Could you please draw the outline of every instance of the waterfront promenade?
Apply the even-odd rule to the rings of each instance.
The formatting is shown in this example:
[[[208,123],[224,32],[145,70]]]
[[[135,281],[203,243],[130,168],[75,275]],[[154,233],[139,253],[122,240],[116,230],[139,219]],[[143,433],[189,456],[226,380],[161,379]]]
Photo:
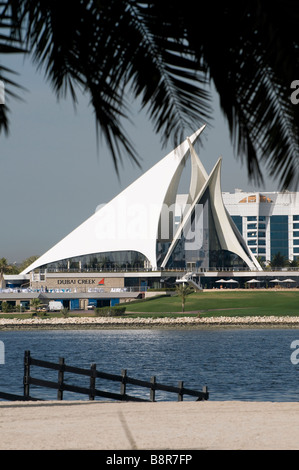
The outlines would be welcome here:
[[[207,317],[193,316],[193,317],[181,315],[175,318],[165,317],[155,318],[147,317],[149,318],[99,317],[73,317],[61,318],[57,317],[51,318],[40,318],[36,317],[24,319],[19,318],[11,319],[0,318],[0,329],[13,329],[56,328],[150,328],[173,327],[194,327],[219,326],[280,326],[278,327],[286,326],[299,327],[299,316],[231,316]]]
[[[247,402],[226,401],[222,402],[207,401],[203,402],[109,403],[94,401],[58,402],[0,402],[0,426],[1,430],[0,449],[5,450],[198,450],[299,450],[298,432],[299,420],[299,403]]]

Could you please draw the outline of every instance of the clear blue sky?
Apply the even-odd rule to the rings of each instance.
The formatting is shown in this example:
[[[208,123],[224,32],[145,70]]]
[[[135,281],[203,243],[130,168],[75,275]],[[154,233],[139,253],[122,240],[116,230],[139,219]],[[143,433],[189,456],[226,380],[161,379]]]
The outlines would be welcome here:
[[[141,157],[141,170],[133,165],[128,158],[124,158],[124,164],[120,168],[120,179],[117,178],[111,158],[104,141],[100,142],[97,150],[95,123],[92,109],[88,104],[88,98],[80,97],[80,102],[75,112],[70,96],[67,100],[57,101],[49,83],[46,82],[42,74],[37,72],[28,59],[24,63],[23,59],[16,56],[9,56],[2,64],[12,68],[21,74],[14,79],[29,91],[21,94],[25,101],[7,100],[10,110],[10,133],[8,137],[0,134],[1,193],[0,204],[1,222],[0,257],[5,257],[10,263],[19,262],[32,255],[41,255],[91,215],[99,204],[107,202],[173,149],[172,141],[163,149],[160,139],[153,131],[152,125],[144,113],[139,113],[138,105],[133,107],[132,125],[126,127]],[[232,191],[236,188],[247,190],[277,190],[277,184],[266,178],[265,187],[260,188],[248,183],[246,168],[233,156],[233,149],[229,139],[227,126],[219,110],[217,97],[214,104],[214,116],[213,129],[206,129],[202,147],[196,148],[207,171],[211,170],[219,156],[223,156],[222,177],[222,191]],[[195,123],[191,133],[200,127]]]

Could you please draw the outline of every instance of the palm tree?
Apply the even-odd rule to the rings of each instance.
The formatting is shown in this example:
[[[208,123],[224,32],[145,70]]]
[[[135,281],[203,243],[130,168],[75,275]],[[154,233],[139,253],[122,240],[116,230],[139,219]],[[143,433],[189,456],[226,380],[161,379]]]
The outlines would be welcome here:
[[[182,284],[176,285],[176,289],[177,295],[181,298],[182,310],[183,314],[185,310],[185,308],[186,296],[193,292],[193,288],[192,290],[188,285],[183,284],[185,283],[180,283]]]
[[[274,255],[273,256],[271,262],[271,267],[273,268],[278,267],[282,267],[286,266],[288,262],[285,256],[283,255],[279,252],[278,252]]]
[[[69,93],[75,103],[77,88],[89,94],[98,127],[108,142],[117,171],[124,150],[137,164],[138,159],[132,143],[123,128],[124,120],[129,118],[129,98],[140,98],[142,108],[146,108],[155,130],[161,134],[165,143],[172,136],[176,143],[189,131],[205,122],[211,123],[211,83],[215,86],[237,155],[247,162],[248,175],[254,181],[262,183],[261,162],[266,167],[269,175],[279,180],[281,188],[290,188],[298,183],[298,157],[299,143],[298,120],[299,108],[290,101],[291,85],[299,76],[298,64],[299,30],[299,4],[290,0],[270,2],[255,0],[213,2],[198,2],[198,8],[194,11],[194,1],[162,0],[112,0],[100,2],[96,0],[74,0],[70,2],[54,0],[6,0],[0,3],[0,25],[5,23],[10,29],[9,43],[5,40],[6,47],[15,48],[9,52],[19,52],[26,49],[38,67],[42,69],[58,97],[64,97]],[[1,106],[0,111],[0,127],[7,129],[7,107]],[[1,39],[0,52],[7,52]]]
[[[30,305],[34,312],[36,313],[41,304],[41,300],[37,298],[33,298],[30,303]]]
[[[23,260],[19,267],[20,272],[24,270],[29,266],[36,260],[38,259],[38,256],[34,255],[33,255]]]
[[[0,259],[0,287],[3,288],[4,286],[4,274],[11,272],[12,272],[13,268],[12,266],[8,264],[6,258],[4,258],[4,257]]]
[[[298,257],[296,258],[288,261],[287,266],[289,266],[291,268],[295,268],[299,267],[299,261]]]

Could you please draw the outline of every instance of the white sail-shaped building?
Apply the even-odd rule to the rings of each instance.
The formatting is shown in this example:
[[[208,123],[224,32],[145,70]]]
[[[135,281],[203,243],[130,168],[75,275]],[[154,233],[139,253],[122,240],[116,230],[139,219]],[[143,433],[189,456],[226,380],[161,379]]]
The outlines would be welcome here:
[[[177,268],[186,269],[195,269],[217,267],[243,267],[256,271],[262,270],[244,241],[224,206],[222,198],[220,179],[221,159],[218,160],[209,176],[196,153],[193,145],[204,129],[203,126],[112,200],[98,209],[94,214],[24,270],[22,274],[26,274],[34,270],[47,269],[59,270],[77,266],[81,270],[103,266],[107,268],[120,267],[154,270]],[[178,190],[180,178],[188,158],[191,158],[191,175],[189,191],[185,198],[183,206],[178,204]],[[178,207],[180,216],[177,221]]]

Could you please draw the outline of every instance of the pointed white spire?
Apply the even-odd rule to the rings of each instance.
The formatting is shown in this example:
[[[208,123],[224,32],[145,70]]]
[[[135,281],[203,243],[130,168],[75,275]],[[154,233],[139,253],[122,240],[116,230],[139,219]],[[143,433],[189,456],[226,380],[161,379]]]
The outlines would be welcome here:
[[[156,241],[163,205],[168,204],[175,200],[179,179],[189,152],[189,145],[187,139],[177,147],[107,204],[96,212],[82,224],[24,270],[23,275],[41,266],[58,261],[90,254],[120,251],[137,251],[146,257],[153,268],[157,267],[156,256]],[[191,143],[195,142],[205,127],[204,125],[189,137]]]

